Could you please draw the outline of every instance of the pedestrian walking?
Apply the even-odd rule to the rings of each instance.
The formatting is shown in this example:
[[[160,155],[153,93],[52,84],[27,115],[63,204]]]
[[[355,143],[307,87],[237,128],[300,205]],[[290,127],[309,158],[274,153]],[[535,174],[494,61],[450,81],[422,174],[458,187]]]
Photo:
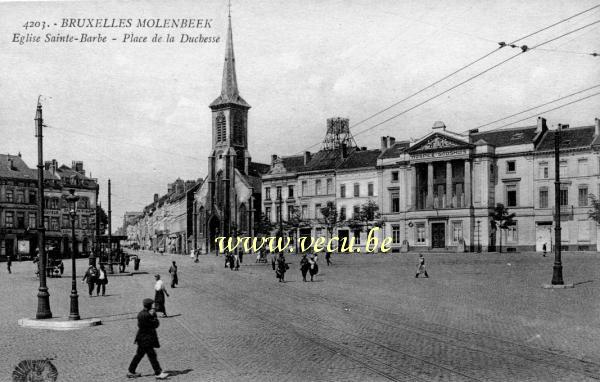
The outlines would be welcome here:
[[[330,259],[331,255],[331,252],[330,251],[326,251],[325,255],[326,263],[327,261],[327,266],[333,265],[332,264],[332,263]]]
[[[169,272],[171,280],[171,288],[175,288],[178,283],[178,279],[177,266],[175,261],[172,261],[172,264],[170,268],[169,267]]]
[[[306,276],[310,268],[310,265],[306,254],[303,254],[303,255],[300,261],[300,268],[302,276],[304,282],[306,282]]]
[[[10,275],[11,273],[12,260],[10,255],[7,255],[7,270]]]
[[[313,281],[313,277],[317,274],[319,270],[317,260],[318,262],[318,257],[316,253],[313,256],[308,259],[309,265],[309,271],[311,279],[310,278],[311,283]]]
[[[272,269],[275,270],[276,270],[277,254],[275,252],[271,252],[271,259]]]
[[[165,303],[165,294],[168,298],[169,295],[159,274],[156,274],[155,277],[156,281],[155,286],[155,299],[154,297],[155,310],[162,313],[162,317],[167,317]]]
[[[134,342],[137,346],[137,350],[129,366],[127,376],[129,378],[134,378],[141,377],[141,374],[136,372],[137,367],[142,358],[147,355],[155,374],[156,378],[160,380],[165,379],[170,375],[162,371],[156,355],[155,348],[160,348],[160,346],[156,330],[160,324],[155,311],[152,307],[154,301],[148,298],[143,300],[143,310],[139,312],[137,317],[138,323],[138,330]]]
[[[241,260],[239,252],[236,250],[232,256],[232,260],[231,258],[232,264],[232,269],[236,270],[234,271],[239,271]]]
[[[543,257],[546,257],[547,249],[546,243],[544,243],[542,248],[543,250]]]
[[[289,270],[289,265],[285,262],[285,258],[283,252],[281,252],[278,257],[277,259],[277,263],[276,276],[279,280],[279,282],[285,282],[284,277],[287,270],[288,268]]]
[[[197,263],[199,262],[199,258],[200,250],[199,248],[194,250],[195,260],[194,262]]]
[[[88,288],[88,293],[91,298],[97,281],[98,275],[98,271],[94,265],[90,265],[83,277],[82,282],[86,282],[87,280]]]
[[[101,290],[102,292],[102,296],[105,296],[106,286],[108,284],[108,280],[107,273],[103,264],[101,264],[98,273],[97,286],[96,291],[97,297],[99,294]]]
[[[418,278],[422,273],[427,278],[429,277],[426,270],[425,265],[425,260],[422,254],[420,254],[418,259],[418,263],[417,272],[415,277]]]

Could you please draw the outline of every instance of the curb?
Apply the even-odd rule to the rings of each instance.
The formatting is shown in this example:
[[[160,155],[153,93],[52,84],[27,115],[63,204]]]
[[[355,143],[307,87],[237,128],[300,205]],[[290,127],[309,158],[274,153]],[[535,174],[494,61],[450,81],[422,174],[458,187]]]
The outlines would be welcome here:
[[[115,273],[111,274],[107,272],[107,274],[109,278],[112,277],[130,276],[131,276],[135,273],[133,272],[129,272]]]
[[[542,287],[544,289],[561,289],[574,288],[574,284],[555,285],[547,284],[543,284]]]
[[[27,328],[57,330],[74,330],[101,325],[101,320],[96,318],[75,320],[53,319],[38,319],[24,318],[18,320],[18,325]]]

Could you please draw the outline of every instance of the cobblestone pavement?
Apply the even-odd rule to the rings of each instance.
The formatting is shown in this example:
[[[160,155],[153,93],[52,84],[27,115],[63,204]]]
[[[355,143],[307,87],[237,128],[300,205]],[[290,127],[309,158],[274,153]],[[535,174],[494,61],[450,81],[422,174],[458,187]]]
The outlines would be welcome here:
[[[239,272],[224,269],[224,258],[206,255],[196,264],[189,257],[141,253],[143,274],[109,278],[106,297],[89,297],[81,278],[87,261],[78,261],[79,306],[82,318],[101,317],[103,326],[75,331],[36,330],[16,326],[19,318],[35,316],[37,285],[32,262],[13,263],[13,274],[7,275],[2,262],[0,281],[2,310],[0,314],[0,381],[10,381],[10,373],[21,360],[51,358],[59,373],[59,381],[124,381],[127,367],[135,351],[136,316],[143,298],[153,296],[153,275],[160,272],[166,280],[171,259],[179,263],[180,284],[166,301],[169,318],[161,319],[159,360],[173,381],[579,381],[600,379],[600,334],[598,254],[566,253],[563,257],[565,282],[577,283],[575,289],[547,290],[540,287],[551,280],[553,258],[532,254],[425,254],[430,279],[414,278],[417,254],[371,255],[336,255],[330,268],[323,263],[314,283],[302,282],[297,255],[286,256],[291,265],[284,284],[277,282],[269,264],[256,264],[253,257],[247,255]],[[71,279],[67,270],[64,278],[48,279],[54,317],[68,317]],[[154,380],[149,363],[145,358],[137,369],[145,375],[139,381]]]

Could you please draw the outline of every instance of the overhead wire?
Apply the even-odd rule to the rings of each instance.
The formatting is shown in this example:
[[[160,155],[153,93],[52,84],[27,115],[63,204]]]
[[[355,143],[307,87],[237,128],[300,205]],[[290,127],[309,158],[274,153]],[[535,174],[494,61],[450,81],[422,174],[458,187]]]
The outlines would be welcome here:
[[[354,124],[349,128],[352,129],[363,123],[368,121],[381,114],[425,91],[481,61],[497,52],[504,47],[512,45],[529,37],[533,36],[595,9],[600,8],[600,3],[561,20],[516,39],[508,43],[501,42],[497,48],[489,52],[438,80],[381,110]],[[379,126],[415,108],[414,107],[402,113],[377,124],[373,128]],[[486,71],[480,73],[480,75],[506,62],[511,60],[515,57],[524,52],[520,53],[498,64]],[[436,98],[461,85],[462,83],[457,86],[450,89],[441,94],[426,101],[416,106],[417,107]],[[321,144],[321,142],[317,142],[296,153],[301,153]],[[596,22],[584,26],[573,31],[567,34],[573,33],[598,22]],[[354,135],[358,135],[370,129],[361,131]],[[479,76],[478,75],[469,79],[469,80]],[[564,35],[559,37],[564,37]],[[555,40],[550,40],[550,42]]]

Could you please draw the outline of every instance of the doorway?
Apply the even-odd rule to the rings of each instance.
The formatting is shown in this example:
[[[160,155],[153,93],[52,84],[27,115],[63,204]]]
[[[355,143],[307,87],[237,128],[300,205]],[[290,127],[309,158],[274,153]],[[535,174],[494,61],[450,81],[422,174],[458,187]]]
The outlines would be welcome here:
[[[445,223],[433,223],[431,224],[432,240],[432,248],[445,248],[445,237],[446,239],[445,230]]]

